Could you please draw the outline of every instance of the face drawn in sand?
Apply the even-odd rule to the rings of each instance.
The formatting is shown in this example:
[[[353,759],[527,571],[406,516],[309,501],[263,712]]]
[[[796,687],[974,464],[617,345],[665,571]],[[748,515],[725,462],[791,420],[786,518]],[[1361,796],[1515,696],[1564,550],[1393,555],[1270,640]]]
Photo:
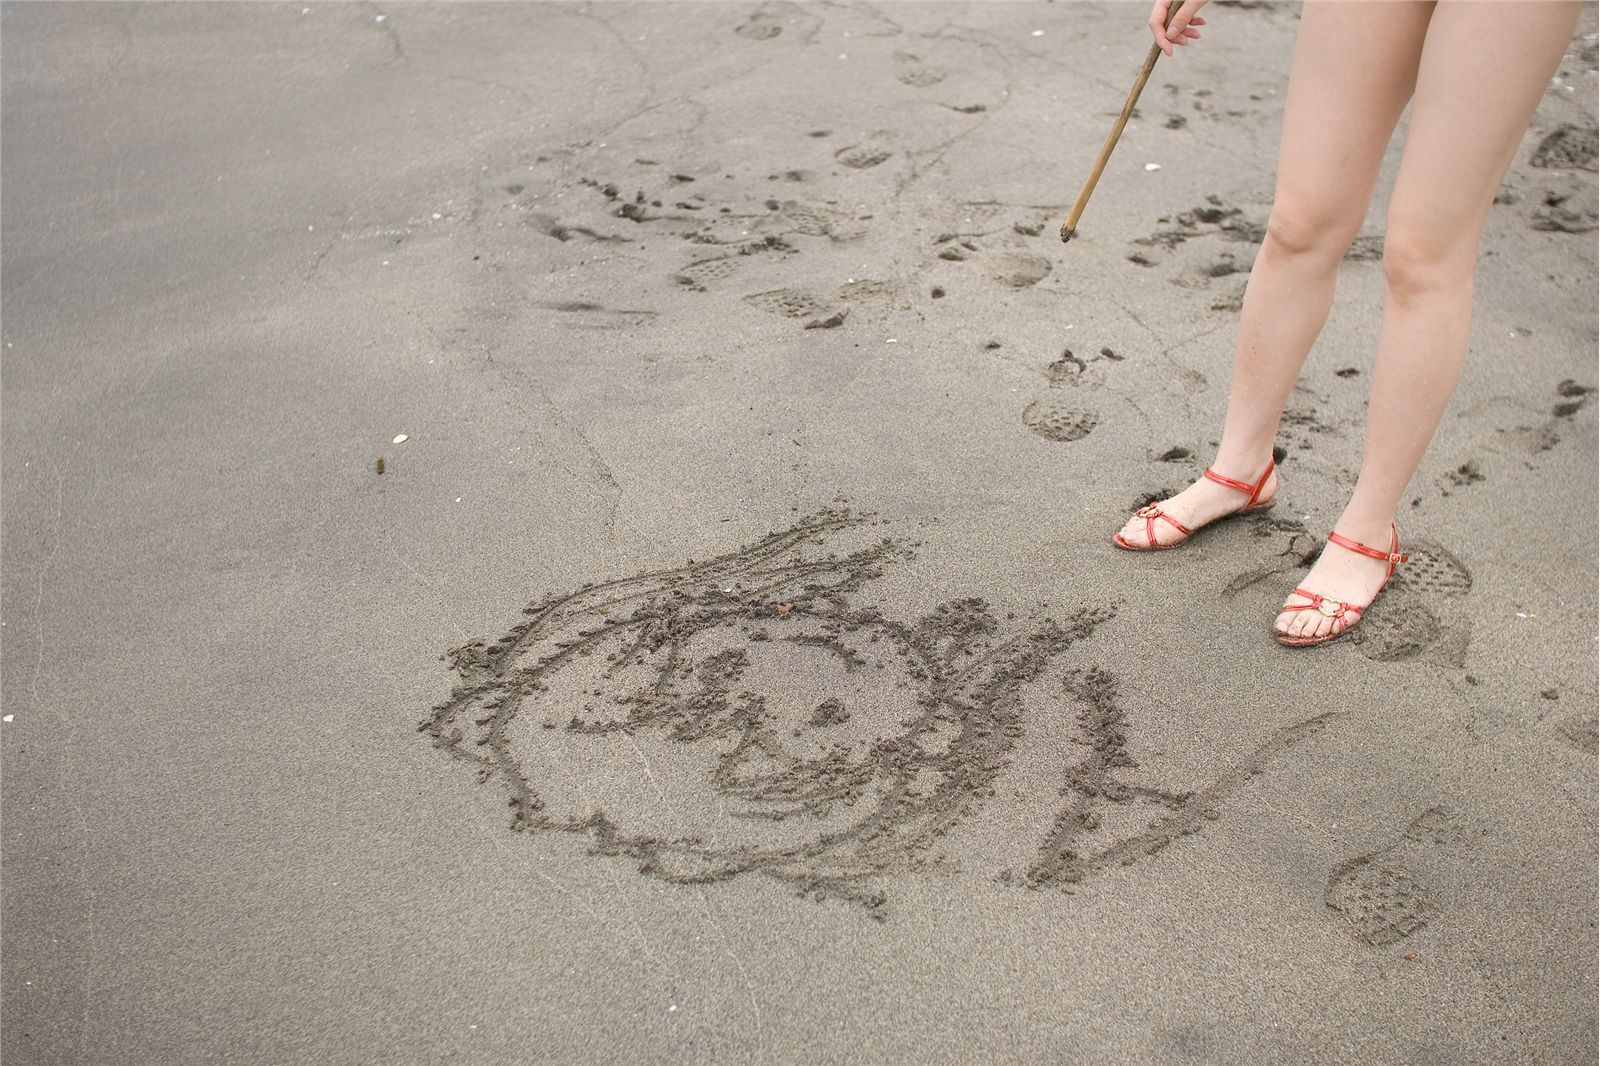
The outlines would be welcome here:
[[[526,620],[493,644],[473,643],[450,653],[462,681],[418,728],[505,789],[515,830],[562,830],[588,836],[594,853],[631,858],[642,872],[676,883],[700,883],[760,872],[816,897],[854,900],[882,918],[884,875],[933,866],[943,839],[989,799],[1022,740],[1024,720],[1048,711],[1035,697],[1060,705],[1062,673],[1078,717],[1056,716],[1078,756],[1067,761],[1060,813],[1021,881],[1030,887],[1074,886],[1090,875],[1154,853],[1213,819],[1229,794],[1264,769],[1273,755],[1318,731],[1327,715],[1280,731],[1258,750],[1200,789],[1170,793],[1137,782],[1114,677],[1099,668],[1066,671],[1065,655],[1113,615],[1110,608],[1082,608],[1064,618],[996,616],[980,598],[950,599],[911,623],[890,619],[861,597],[865,586],[913,555],[912,546],[893,537],[870,538],[874,521],[830,509],[727,555],[670,570],[596,584],[527,607]],[[1154,801],[1153,810],[1131,809],[1129,801]]]
[[[862,586],[913,553],[906,543],[885,537],[843,554],[805,551],[864,528],[866,519],[830,510],[736,552],[680,568],[596,585],[528,607],[528,619],[494,644],[473,643],[451,653],[462,683],[420,728],[506,788],[517,830],[558,829],[589,834],[596,852],[636,859],[641,871],[683,884],[763,872],[817,896],[853,899],[877,910],[886,899],[870,882],[879,875],[924,864],[929,850],[989,789],[1021,731],[1022,689],[1109,616],[1110,610],[1082,610],[1066,619],[997,620],[980,599],[951,600],[911,624],[891,620],[857,599]]]

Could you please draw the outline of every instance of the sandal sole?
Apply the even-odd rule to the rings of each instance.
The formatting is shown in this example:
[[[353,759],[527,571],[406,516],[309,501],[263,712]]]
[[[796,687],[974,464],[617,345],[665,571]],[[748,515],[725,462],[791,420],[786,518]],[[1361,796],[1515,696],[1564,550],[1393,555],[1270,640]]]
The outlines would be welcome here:
[[[1349,635],[1354,625],[1331,636],[1309,639],[1286,639],[1274,629],[1269,630],[1278,643],[1287,647],[1305,647],[1331,643],[1343,638]]]

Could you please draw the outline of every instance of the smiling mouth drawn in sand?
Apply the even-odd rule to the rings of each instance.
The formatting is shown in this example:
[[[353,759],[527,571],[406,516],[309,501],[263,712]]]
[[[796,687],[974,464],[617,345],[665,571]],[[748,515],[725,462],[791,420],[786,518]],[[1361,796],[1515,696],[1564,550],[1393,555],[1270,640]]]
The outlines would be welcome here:
[[[865,585],[914,555],[913,546],[893,536],[866,540],[875,524],[868,517],[830,509],[724,556],[665,571],[596,584],[529,606],[525,620],[493,644],[472,643],[450,653],[461,683],[418,729],[506,789],[514,830],[560,830],[587,835],[596,854],[628,857],[645,873],[676,883],[704,883],[759,872],[819,899],[850,899],[883,916],[883,876],[940,864],[938,844],[990,797],[1024,735],[1025,696],[1114,613],[1111,608],[1080,608],[1064,618],[997,616],[980,598],[950,599],[911,623],[888,618],[861,596]],[[1086,753],[1064,770],[1061,809],[1021,883],[1072,887],[1102,869],[1131,863],[1200,828],[1230,791],[1264,769],[1267,758],[1320,728],[1324,717],[1295,727],[1201,789],[1174,794],[1130,783],[1125,719],[1111,674],[1093,668],[1059,674],[1043,697],[1059,701],[1063,691],[1080,705],[1073,739]],[[1097,830],[1104,809],[1154,796],[1157,815],[1134,833]],[[851,537],[865,544],[827,552]]]

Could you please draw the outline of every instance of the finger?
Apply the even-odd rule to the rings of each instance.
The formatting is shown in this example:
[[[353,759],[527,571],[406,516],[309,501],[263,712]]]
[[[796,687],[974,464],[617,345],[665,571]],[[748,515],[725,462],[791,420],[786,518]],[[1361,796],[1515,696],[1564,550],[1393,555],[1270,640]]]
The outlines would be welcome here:
[[[1148,23],[1156,42],[1166,54],[1171,54],[1171,42],[1165,31],[1165,22],[1169,7],[1169,0],[1158,0]]]
[[[1173,15],[1170,22],[1166,26],[1166,33],[1169,39],[1176,41],[1182,34],[1193,15],[1193,9],[1185,2]]]
[[[1201,5],[1193,0],[1185,0],[1167,27],[1168,38],[1177,38],[1194,19],[1198,18],[1197,12]]]

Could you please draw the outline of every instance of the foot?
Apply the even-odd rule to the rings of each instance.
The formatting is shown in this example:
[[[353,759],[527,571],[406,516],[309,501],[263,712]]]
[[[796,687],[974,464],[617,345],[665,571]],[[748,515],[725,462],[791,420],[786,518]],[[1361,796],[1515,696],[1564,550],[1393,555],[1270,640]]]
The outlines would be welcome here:
[[[1387,563],[1327,542],[1309,573],[1296,586],[1320,594],[1328,600],[1342,601],[1352,608],[1361,608],[1370,603],[1384,585],[1389,568]],[[1325,638],[1341,633],[1359,620],[1364,611],[1351,611],[1335,619],[1320,609],[1281,611],[1273,623],[1278,634],[1301,639]],[[1334,531],[1365,545],[1387,551],[1392,542],[1392,530],[1389,520],[1376,525],[1348,523],[1341,519]],[[1285,606],[1312,603],[1311,597],[1292,592],[1285,600]],[[1327,603],[1326,610],[1337,614],[1337,604]]]
[[[1249,499],[1247,493],[1215,482],[1202,476],[1187,488],[1170,498],[1157,503],[1160,509],[1192,532],[1211,522],[1241,509]],[[1146,519],[1136,516],[1129,519],[1119,532],[1122,539],[1143,548],[1150,542]],[[1158,517],[1153,524],[1155,545],[1171,544],[1184,540],[1188,536],[1170,522]],[[1253,484],[1267,463],[1264,459],[1253,471],[1243,474],[1225,467],[1212,466],[1218,474]],[[1277,488],[1277,475],[1275,466],[1263,487],[1256,503],[1272,500]]]

